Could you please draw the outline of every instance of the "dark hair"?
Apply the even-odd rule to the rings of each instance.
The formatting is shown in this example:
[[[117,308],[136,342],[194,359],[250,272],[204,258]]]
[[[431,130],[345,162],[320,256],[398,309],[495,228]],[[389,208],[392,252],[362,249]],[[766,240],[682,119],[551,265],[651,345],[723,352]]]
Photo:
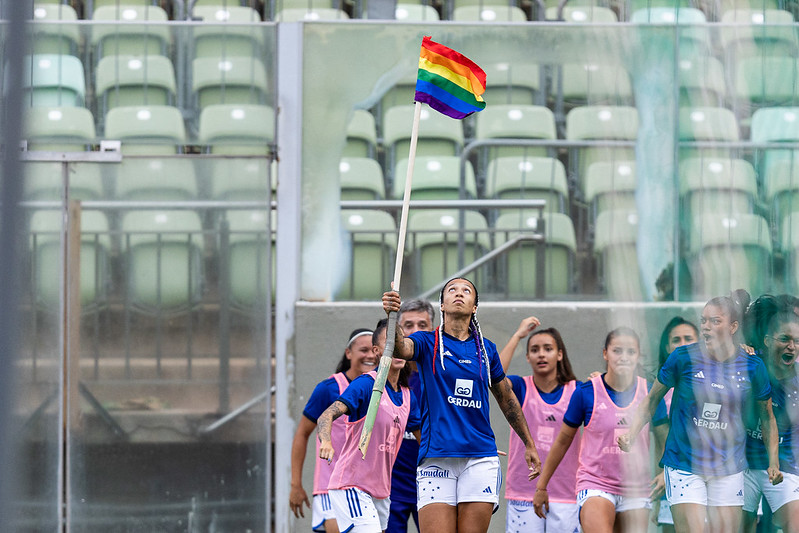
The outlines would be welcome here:
[[[365,328],[357,328],[350,333],[345,349],[344,353],[336,368],[335,373],[346,372],[351,368],[351,363],[346,354],[346,350],[349,349],[352,343],[356,337],[360,336],[365,333],[372,333],[372,330]]]
[[[388,322],[388,318],[382,318],[377,322],[372,335],[372,342],[373,346],[379,346],[379,337],[387,328]],[[407,361],[400,371],[398,379],[399,386],[409,387],[409,380],[411,371],[409,362]]]
[[[631,327],[621,326],[609,332],[606,337],[604,345],[604,349],[607,349],[610,343],[617,337],[628,336],[633,337],[636,341],[640,349],[640,340],[638,335]]]
[[[434,309],[431,303],[424,299],[413,299],[402,302],[398,314],[400,318],[404,312],[424,312],[428,314],[430,320],[431,328],[434,321]]]
[[[686,325],[692,328],[698,337],[699,332],[697,326],[693,323],[680,316],[675,316],[668,322],[663,330],[660,338],[658,362],[658,369],[663,365],[670,354],[667,348],[669,344],[672,330],[681,325]]]
[[[709,300],[705,306],[713,306],[722,308],[729,318],[731,322],[737,322],[742,331],[744,313],[749,305],[751,298],[747,291],[743,289],[736,289],[726,296],[715,297]]]
[[[562,358],[557,364],[556,374],[558,383],[562,385],[570,381],[577,380],[573,372],[567,353],[566,347],[561,335],[556,328],[551,327],[532,332],[527,340],[527,346],[528,352],[532,338],[538,335],[545,334],[551,336],[555,341],[557,348],[562,354]]]
[[[799,316],[797,316],[797,305],[799,301],[794,297],[786,294],[775,296],[766,294],[759,297],[750,304],[746,312],[744,323],[744,333],[746,342],[758,350],[761,356],[765,355],[766,348],[764,342],[765,336],[774,332],[780,324],[799,322]]]

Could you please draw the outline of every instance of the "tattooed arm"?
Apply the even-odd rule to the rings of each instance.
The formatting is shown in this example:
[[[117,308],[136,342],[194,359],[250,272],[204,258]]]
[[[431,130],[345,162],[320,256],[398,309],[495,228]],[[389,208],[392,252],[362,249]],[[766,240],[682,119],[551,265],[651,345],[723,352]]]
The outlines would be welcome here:
[[[331,437],[332,423],[339,417],[349,412],[348,406],[341,401],[337,400],[327,408],[320,416],[317,422],[318,428],[317,432],[320,443],[320,458],[325,459],[329,462],[332,461],[335,451],[332,446]]]
[[[538,476],[540,472],[540,460],[533,439],[531,435],[520,405],[515,395],[512,390],[512,385],[507,377],[501,381],[493,385],[491,390],[498,404],[510,426],[520,438],[526,447],[525,458],[530,470],[529,479],[531,480]]]

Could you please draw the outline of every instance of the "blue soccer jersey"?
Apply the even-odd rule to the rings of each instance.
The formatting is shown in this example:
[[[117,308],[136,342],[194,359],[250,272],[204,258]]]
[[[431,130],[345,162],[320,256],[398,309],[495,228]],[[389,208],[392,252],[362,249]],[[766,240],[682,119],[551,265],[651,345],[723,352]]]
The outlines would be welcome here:
[[[799,440],[799,376],[795,375],[787,379],[781,380],[771,379],[772,395],[772,406],[777,425],[779,436],[779,462],[781,471],[799,475],[799,467],[797,463]],[[758,411],[754,402],[749,402],[749,414],[746,425],[747,429],[746,455],[749,469],[765,470],[769,467],[767,451],[763,441]]]
[[[332,376],[318,383],[314,389],[303,411],[303,415],[314,423],[317,423],[318,417],[339,397],[340,393],[338,384]]]
[[[435,337],[433,332],[417,331],[409,337],[414,343],[414,358],[419,369],[421,380],[422,437],[419,455],[419,463],[426,457],[488,457],[497,455],[494,433],[490,427],[488,376],[485,360],[477,350],[475,339],[471,336],[466,341],[461,341],[443,332],[443,367],[440,354],[434,349]],[[484,340],[490,366],[492,385],[504,380],[505,374],[494,343]]]
[[[371,375],[367,374],[363,374],[351,382],[351,383],[338,399],[348,407],[349,413],[348,417],[350,422],[354,422],[360,420],[366,416],[369,406],[375,381]],[[406,427],[409,432],[420,429],[420,412],[416,397],[411,393],[410,411]],[[387,381],[383,392],[390,398],[394,405],[402,406],[402,391],[393,389]]]
[[[414,505],[414,509],[417,502],[416,469],[419,452],[419,444],[411,431],[406,430],[392,473],[391,486],[391,499],[392,505],[396,502],[400,502]],[[421,384],[418,372],[414,370],[409,377],[410,388],[418,401],[421,394]]]
[[[509,375],[507,376],[511,383],[513,388],[513,391],[521,405],[523,405],[527,393],[526,389],[527,387],[523,377],[516,375]],[[542,392],[539,388],[538,392],[544,402],[550,405],[558,404],[563,392],[563,385],[558,384],[550,393]],[[576,384],[578,388],[582,382],[577,381]]]
[[[671,426],[661,464],[700,475],[728,475],[743,471],[746,467],[745,449],[746,435],[743,420],[744,404],[750,397],[755,400],[765,400],[771,396],[771,388],[765,367],[761,359],[755,356],[750,356],[741,350],[731,359],[721,362],[712,359],[696,344],[677,348],[668,358],[659,372],[658,379],[664,386],[674,388],[671,409]]]

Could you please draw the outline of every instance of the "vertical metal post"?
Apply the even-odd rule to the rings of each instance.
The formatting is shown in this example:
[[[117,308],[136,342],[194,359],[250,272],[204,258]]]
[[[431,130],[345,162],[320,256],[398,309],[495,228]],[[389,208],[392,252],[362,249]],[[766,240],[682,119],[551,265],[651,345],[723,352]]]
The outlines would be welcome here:
[[[543,207],[539,213],[538,225],[537,230],[545,239],[536,243],[536,273],[535,288],[536,298],[540,300],[545,299],[546,295],[546,223],[543,215],[544,210]]]
[[[230,283],[229,244],[229,222],[224,218],[219,224],[219,297],[220,301],[219,322],[219,348],[220,352],[219,371],[219,413],[227,413],[230,407],[229,394],[230,364]]]

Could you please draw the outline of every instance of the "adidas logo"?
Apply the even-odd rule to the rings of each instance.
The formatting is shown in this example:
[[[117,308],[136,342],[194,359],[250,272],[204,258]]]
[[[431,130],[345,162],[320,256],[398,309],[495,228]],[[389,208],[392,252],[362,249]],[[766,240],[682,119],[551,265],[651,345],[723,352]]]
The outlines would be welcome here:
[[[795,493],[799,492],[799,487],[798,487],[794,489],[793,492]]]
[[[556,421],[556,417],[555,419],[554,415],[551,414],[544,419],[547,421],[553,422]]]
[[[693,378],[694,377],[700,379],[704,379],[705,377],[702,370],[701,369],[698,373],[694,374]]]
[[[627,425],[627,422],[625,418],[621,418],[617,423],[617,425]]]
[[[743,491],[741,490],[739,490],[736,495],[737,496],[743,496]]]
[[[394,421],[393,421],[395,425],[400,425],[400,421],[398,416],[395,416]]]
[[[600,403],[600,404],[598,408],[602,410],[608,409],[605,403],[604,402]]]
[[[444,350],[443,353],[444,356],[452,356],[452,353],[448,350]]]
[[[492,491],[490,486],[488,486],[481,492],[485,493],[492,494]]]

